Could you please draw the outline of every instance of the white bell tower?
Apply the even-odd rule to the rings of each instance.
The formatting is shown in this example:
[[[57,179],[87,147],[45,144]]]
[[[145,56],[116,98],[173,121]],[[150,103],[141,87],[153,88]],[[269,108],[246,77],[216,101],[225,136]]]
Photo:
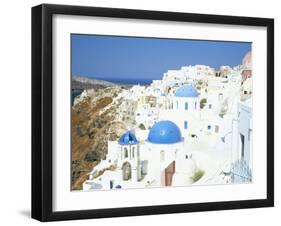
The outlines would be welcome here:
[[[122,174],[122,178],[125,182],[127,180],[136,181],[136,183],[139,179],[140,171],[139,162],[140,164],[139,157],[139,143],[136,138],[134,134],[130,131],[128,131],[124,134],[123,134],[119,140],[119,150],[117,167],[121,170]]]

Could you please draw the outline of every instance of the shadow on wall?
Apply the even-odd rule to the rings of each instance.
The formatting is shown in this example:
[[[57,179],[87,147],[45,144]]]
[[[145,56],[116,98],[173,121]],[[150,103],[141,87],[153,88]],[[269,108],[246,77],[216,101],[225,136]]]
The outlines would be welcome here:
[[[31,216],[31,211],[29,210],[19,210],[19,214],[25,217],[30,218]]]

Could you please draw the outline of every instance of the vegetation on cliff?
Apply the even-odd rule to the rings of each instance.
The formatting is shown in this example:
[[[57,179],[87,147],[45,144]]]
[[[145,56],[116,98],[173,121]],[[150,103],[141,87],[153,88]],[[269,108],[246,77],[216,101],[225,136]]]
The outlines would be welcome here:
[[[117,95],[122,91],[121,87],[116,86],[97,90],[98,91],[90,90],[85,91],[76,99],[72,109],[71,127],[72,137],[72,190],[78,190],[82,189],[82,184],[87,178],[88,174],[101,159],[105,159],[107,152],[107,141],[117,139],[127,129],[123,122],[116,119],[116,115],[118,115],[120,105],[122,101]]]

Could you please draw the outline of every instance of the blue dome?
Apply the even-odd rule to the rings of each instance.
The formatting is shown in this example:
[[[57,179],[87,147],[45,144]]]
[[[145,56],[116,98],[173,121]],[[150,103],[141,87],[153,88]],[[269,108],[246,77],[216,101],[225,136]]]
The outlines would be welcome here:
[[[181,134],[180,130],[176,124],[171,121],[165,120],[157,122],[153,125],[149,132],[148,139],[148,140],[150,143],[159,144],[171,144],[179,142],[182,140]]]
[[[198,94],[196,90],[193,86],[189,85],[184,85],[180,87],[176,90],[175,95],[175,96],[180,97],[198,97]]]
[[[119,144],[124,145],[135,144],[139,143],[138,142],[135,135],[130,131],[128,131],[122,135],[119,140]]]

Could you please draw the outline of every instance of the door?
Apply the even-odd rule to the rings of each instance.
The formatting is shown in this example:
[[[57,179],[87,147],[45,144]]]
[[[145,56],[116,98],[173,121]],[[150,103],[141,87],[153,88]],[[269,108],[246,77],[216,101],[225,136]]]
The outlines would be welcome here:
[[[175,172],[175,161],[172,162],[172,163],[168,165],[165,169],[165,186],[170,186],[172,185],[172,181],[173,175]]]
[[[124,180],[126,181],[131,179],[131,166],[129,162],[125,162],[122,167],[123,175],[123,180]]]

